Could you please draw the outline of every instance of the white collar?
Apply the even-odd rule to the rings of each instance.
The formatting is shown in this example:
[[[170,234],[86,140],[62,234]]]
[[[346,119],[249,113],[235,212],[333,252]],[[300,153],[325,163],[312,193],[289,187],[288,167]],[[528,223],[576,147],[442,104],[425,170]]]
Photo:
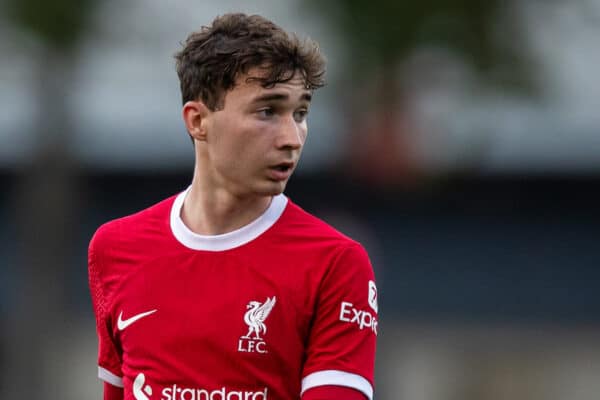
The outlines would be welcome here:
[[[256,219],[248,224],[236,230],[222,234],[216,235],[202,235],[192,232],[184,223],[181,218],[181,211],[186,196],[190,189],[189,187],[177,196],[171,208],[170,221],[171,229],[175,237],[180,243],[189,248],[194,250],[221,251],[232,249],[245,244],[255,239],[271,227],[279,218],[283,212],[287,204],[288,200],[286,196],[282,194],[273,197],[269,206],[265,212]]]

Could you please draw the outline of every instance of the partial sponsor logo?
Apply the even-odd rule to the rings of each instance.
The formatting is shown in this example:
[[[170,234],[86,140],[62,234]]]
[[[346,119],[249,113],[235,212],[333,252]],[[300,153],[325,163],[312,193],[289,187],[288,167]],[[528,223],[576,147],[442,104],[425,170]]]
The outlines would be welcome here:
[[[377,318],[368,311],[364,310],[360,310],[354,307],[353,303],[347,302],[341,302],[339,320],[343,322],[355,324],[362,330],[366,328],[371,330],[377,336],[377,324],[378,326]]]
[[[143,373],[139,373],[135,379],[133,385],[133,394],[136,400],[149,400],[152,393],[152,389],[149,385],[145,384],[145,376]]]
[[[265,387],[262,391],[241,391],[229,390],[224,387],[211,391],[199,388],[183,388],[175,385],[162,389],[162,400],[268,400],[268,388]]]
[[[247,310],[244,316],[244,321],[248,326],[248,331],[246,335],[241,336],[238,342],[238,352],[250,352],[267,353],[266,344],[261,335],[266,334],[267,330],[265,322],[276,302],[276,297],[274,296],[271,298],[267,298],[263,304],[257,301],[251,301],[246,305]]]
[[[218,389],[210,390],[199,388],[182,387],[176,384],[162,388],[160,400],[268,400],[268,389],[266,386],[263,390],[257,391],[252,391],[230,390],[225,387]],[[152,396],[152,388],[145,381],[145,374],[139,373],[134,381],[133,388],[133,395],[136,400],[150,400]]]
[[[371,280],[369,280],[368,285],[368,302],[372,309],[377,313],[378,313],[378,305],[377,292],[377,288],[375,282]]]

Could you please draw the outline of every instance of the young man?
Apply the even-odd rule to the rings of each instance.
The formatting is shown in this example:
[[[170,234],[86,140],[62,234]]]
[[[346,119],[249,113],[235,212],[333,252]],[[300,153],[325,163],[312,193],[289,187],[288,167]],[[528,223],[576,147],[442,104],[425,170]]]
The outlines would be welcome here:
[[[190,35],[176,58],[183,99],[183,119],[194,144],[196,162],[191,186],[183,192],[134,215],[109,222],[97,230],[89,247],[89,277],[99,340],[99,376],[104,382],[104,399],[225,400],[371,400],[377,326],[377,295],[372,268],[363,247],[301,209],[282,194],[297,163],[307,135],[307,116],[313,90],[323,85],[324,61],[315,42],[299,40],[263,17],[229,14],[215,19],[212,25]]]

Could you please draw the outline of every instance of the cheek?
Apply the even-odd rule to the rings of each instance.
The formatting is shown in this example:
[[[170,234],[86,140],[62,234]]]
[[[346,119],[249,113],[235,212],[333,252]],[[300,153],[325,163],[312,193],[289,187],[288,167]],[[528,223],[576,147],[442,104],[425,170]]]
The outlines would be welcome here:
[[[214,144],[214,159],[222,173],[230,175],[244,175],[249,173],[254,165],[260,162],[266,152],[258,145],[260,138],[247,131],[241,130],[239,128],[235,131],[229,131],[225,135],[225,131],[221,131],[222,135]]]
[[[215,158],[221,159],[229,159],[237,156],[237,154],[243,146],[244,135],[240,133],[240,127],[234,122],[234,118],[230,119],[224,118],[213,125],[213,131],[211,147],[213,151]]]
[[[307,129],[306,125],[304,124],[305,125],[301,127],[300,130],[299,134],[301,139],[303,145],[306,141],[308,132]]]

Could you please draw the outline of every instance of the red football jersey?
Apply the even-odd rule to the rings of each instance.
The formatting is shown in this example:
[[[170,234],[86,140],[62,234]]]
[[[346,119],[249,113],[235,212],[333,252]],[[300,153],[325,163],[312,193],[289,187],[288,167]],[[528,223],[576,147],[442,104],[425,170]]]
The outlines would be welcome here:
[[[109,222],[98,229],[89,246],[89,278],[99,340],[99,378],[123,389],[125,400],[279,400],[299,399],[305,390],[322,385],[336,385],[354,388],[372,399],[377,320],[377,294],[372,267],[362,246],[298,207],[283,195],[275,196],[266,212],[247,226],[227,234],[208,236],[194,234],[179,218],[186,191],[136,214]]]

